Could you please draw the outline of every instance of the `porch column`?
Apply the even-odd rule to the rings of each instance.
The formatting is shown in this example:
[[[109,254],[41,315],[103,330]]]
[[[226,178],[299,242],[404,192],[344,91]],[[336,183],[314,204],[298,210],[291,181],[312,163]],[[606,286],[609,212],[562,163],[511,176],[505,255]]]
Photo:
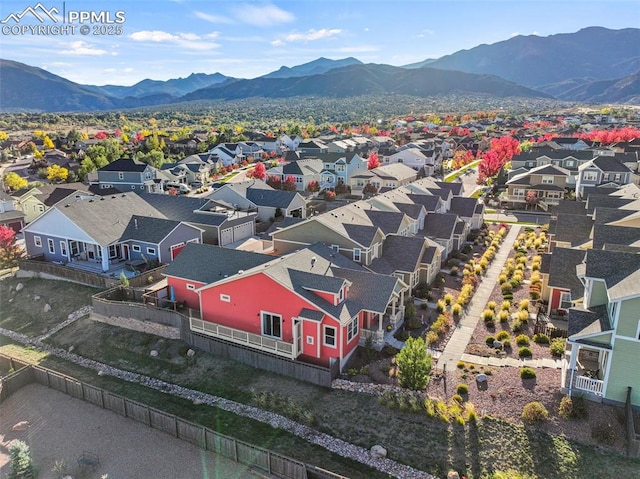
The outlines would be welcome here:
[[[568,394],[571,395],[573,388],[574,378],[577,359],[580,347],[576,344],[574,342],[571,346],[571,354],[569,366],[569,390]]]
[[[109,270],[109,251],[108,247],[99,246],[101,250],[101,252],[102,264],[101,264],[103,272],[105,272]]]
[[[378,331],[382,333],[383,327],[383,313],[379,313],[378,316]]]
[[[396,311],[396,309],[397,297],[395,297],[392,302],[392,317],[395,317]]]

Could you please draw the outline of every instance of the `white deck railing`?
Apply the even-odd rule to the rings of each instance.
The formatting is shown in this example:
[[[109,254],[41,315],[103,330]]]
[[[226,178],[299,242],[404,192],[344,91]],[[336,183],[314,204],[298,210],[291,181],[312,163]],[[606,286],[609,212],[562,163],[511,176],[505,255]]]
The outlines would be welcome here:
[[[575,376],[573,388],[591,393],[599,396],[603,396],[603,391],[604,381],[583,376]]]
[[[295,359],[300,353],[295,351],[294,344],[232,328],[192,317],[190,317],[190,327],[191,331],[222,339],[249,347],[281,356],[291,359]]]
[[[379,330],[375,329],[376,330],[368,329],[360,329],[360,339],[366,341],[370,337],[374,345],[375,344],[382,344],[384,341],[384,331]]]

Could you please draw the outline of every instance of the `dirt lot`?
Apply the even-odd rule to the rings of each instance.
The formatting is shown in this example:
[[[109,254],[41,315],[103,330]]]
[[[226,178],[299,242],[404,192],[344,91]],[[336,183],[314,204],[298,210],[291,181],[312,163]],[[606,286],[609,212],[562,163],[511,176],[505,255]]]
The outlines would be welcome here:
[[[8,477],[10,469],[8,462],[8,444],[15,439],[23,440],[30,445],[34,462],[39,471],[39,479],[51,479],[59,477],[52,471],[55,461],[64,460],[68,467],[68,472],[75,478],[99,478],[108,473],[108,479],[145,479],[149,477],[239,479],[255,479],[259,477],[245,467],[227,459],[213,454],[169,435],[43,386],[32,384],[19,390],[3,403],[0,413],[0,477]],[[101,466],[94,472],[87,472],[83,475],[76,461],[85,449],[98,454]],[[30,427],[25,431],[12,431],[12,426],[22,421],[29,421]]]

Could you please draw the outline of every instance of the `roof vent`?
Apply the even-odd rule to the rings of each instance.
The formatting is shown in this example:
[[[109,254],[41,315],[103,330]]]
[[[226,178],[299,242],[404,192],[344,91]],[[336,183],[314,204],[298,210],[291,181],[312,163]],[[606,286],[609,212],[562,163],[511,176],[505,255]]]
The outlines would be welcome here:
[[[102,197],[100,199],[101,201],[105,201],[103,200],[106,198]]]
[[[91,199],[90,198],[89,202],[93,202],[95,200]]]
[[[238,270],[238,274],[243,274],[244,272],[244,270]]]
[[[317,259],[315,256],[311,258],[311,268],[313,268],[317,260]]]

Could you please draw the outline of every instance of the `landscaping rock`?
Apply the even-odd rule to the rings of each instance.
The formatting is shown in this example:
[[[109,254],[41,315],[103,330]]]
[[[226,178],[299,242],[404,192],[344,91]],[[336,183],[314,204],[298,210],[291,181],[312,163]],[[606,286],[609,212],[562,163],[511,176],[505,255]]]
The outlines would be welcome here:
[[[34,301],[38,301],[40,298],[40,296],[38,295],[34,295]]]
[[[47,302],[44,307],[44,311],[45,313],[51,311],[52,307]]]
[[[455,471],[449,471],[447,475],[447,479],[460,479],[459,473]]]
[[[487,382],[487,378],[486,374],[482,373],[481,373],[476,376],[476,381],[479,383],[483,383]]]
[[[387,451],[383,446],[379,445],[373,445],[371,449],[371,453],[372,457],[377,458],[385,458],[387,455]]]
[[[150,353],[150,357],[157,357],[158,355],[158,351],[156,350],[151,350]]]
[[[186,356],[190,358],[194,357],[195,355],[195,351],[192,349],[188,349],[186,353]]]
[[[23,289],[24,287],[23,283],[18,283],[16,286],[16,291],[19,291]]]
[[[502,349],[503,345],[501,341],[495,340],[493,343],[493,347],[496,349]]]

